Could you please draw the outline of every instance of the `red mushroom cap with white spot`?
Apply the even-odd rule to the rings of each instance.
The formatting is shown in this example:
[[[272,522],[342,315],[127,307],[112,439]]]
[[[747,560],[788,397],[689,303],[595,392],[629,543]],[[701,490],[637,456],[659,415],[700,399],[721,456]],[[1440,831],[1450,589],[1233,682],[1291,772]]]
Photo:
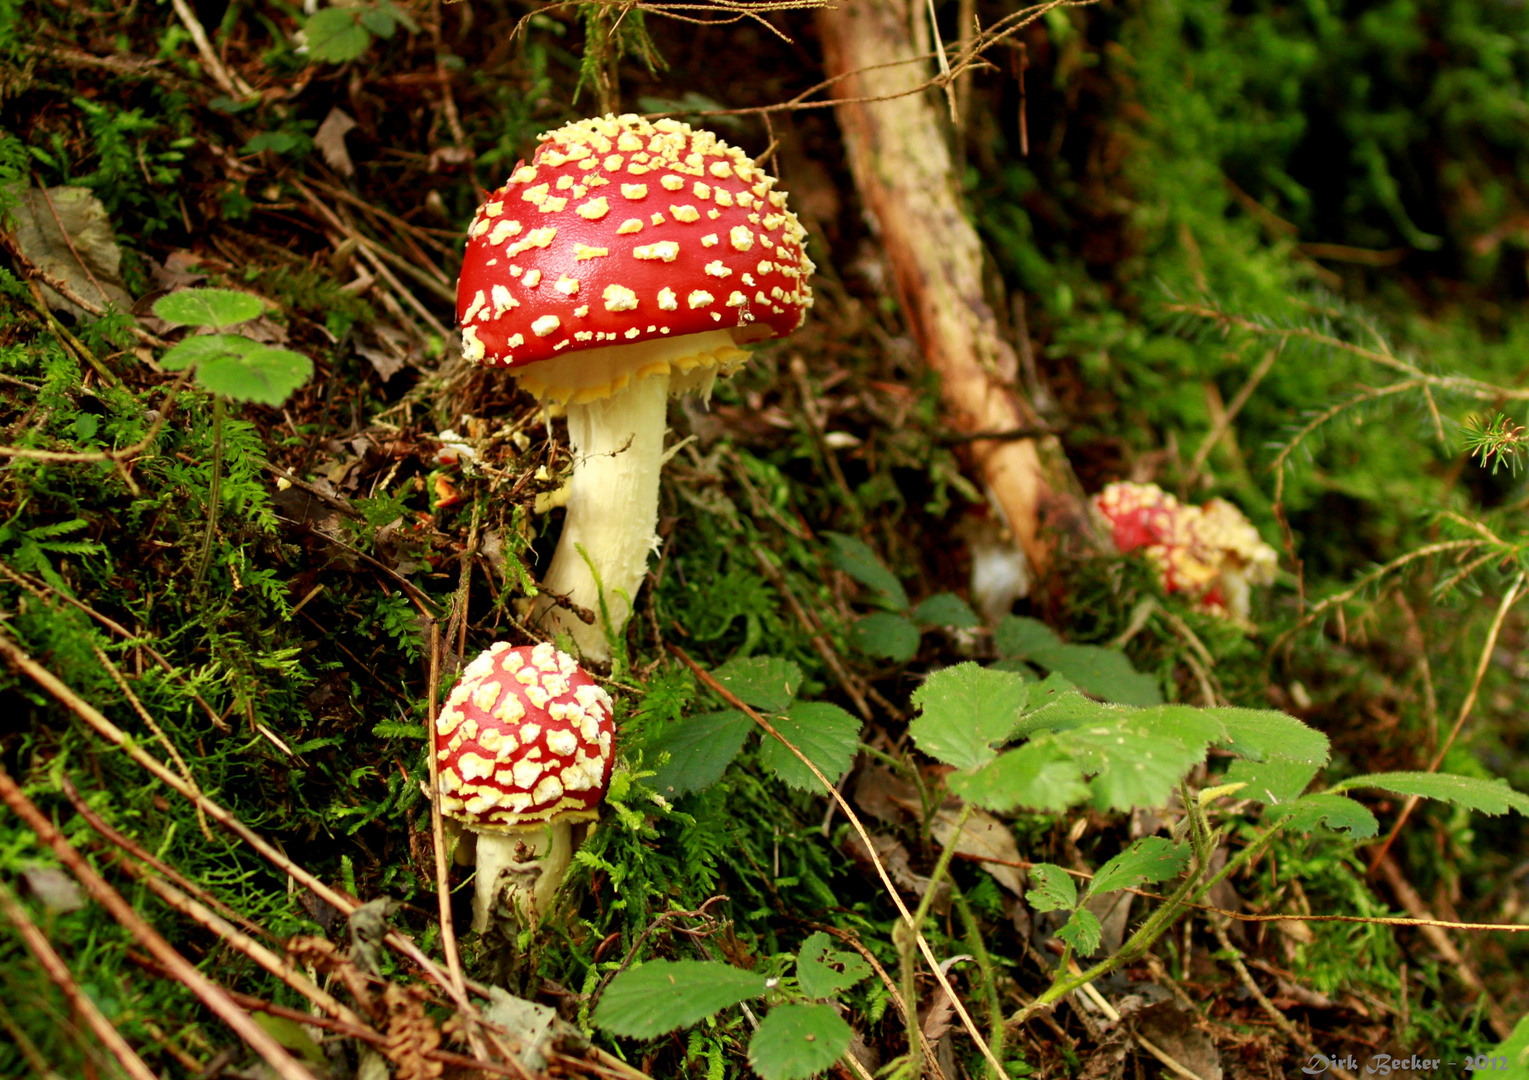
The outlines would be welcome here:
[[[533,647],[513,647],[501,641],[480,655],[467,666],[437,720],[434,735],[442,812],[479,832],[511,831],[536,824],[593,819],[608,786],[612,765],[613,709],[610,697],[567,655],[546,642]]]
[[[511,367],[533,393],[582,401],[619,391],[630,379],[658,371],[671,361],[646,359],[636,371],[603,374],[574,363],[572,377],[535,365],[572,353],[720,330],[731,330],[734,343],[788,334],[800,325],[813,301],[808,279],[814,268],[804,249],[805,232],[768,175],[741,150],[678,121],[608,116],[573,122],[544,135],[531,163],[519,165],[505,185],[490,195],[471,224],[456,296],[465,358],[481,364]],[[744,354],[728,349],[717,365],[734,367]],[[672,362],[682,374],[694,367],[677,358]]]

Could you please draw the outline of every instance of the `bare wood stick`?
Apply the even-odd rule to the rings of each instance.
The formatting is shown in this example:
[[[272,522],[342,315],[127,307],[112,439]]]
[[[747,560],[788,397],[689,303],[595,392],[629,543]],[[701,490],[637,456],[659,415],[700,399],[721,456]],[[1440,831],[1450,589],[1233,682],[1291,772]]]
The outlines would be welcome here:
[[[930,367],[941,376],[942,397],[953,425],[961,434],[1040,427],[1035,411],[999,373],[1015,371],[1016,361],[983,297],[981,242],[960,205],[956,173],[933,107],[924,95],[896,96],[906,89],[911,75],[892,66],[914,53],[901,0],[862,0],[817,11],[827,73],[840,84],[845,96],[835,108],[860,197],[880,231],[910,328]],[[1046,574],[1060,541],[1084,553],[1100,547],[1080,491],[1055,435],[1007,440],[974,440],[963,448],[1038,575]]]
[[[214,81],[223,92],[231,97],[244,97],[254,94],[252,88],[236,74],[231,74],[220,60],[195,12],[185,0],[171,0],[173,9],[189,33],[196,47],[201,61]]]
[[[100,1010],[89,996],[82,992],[65,963],[7,885],[0,881],[0,909],[15,927],[19,935],[48,977],[58,988],[74,1011],[84,1019],[95,1035],[133,1080],[156,1080],[155,1075]]]
[[[0,767],[0,797],[54,853],[91,895],[102,906],[179,981],[189,988],[203,1004],[223,1020],[285,1080],[315,1080],[314,1075],[232,1001],[225,990],[210,980],[184,958],[117,893],[64,838],[25,794],[5,770]]]

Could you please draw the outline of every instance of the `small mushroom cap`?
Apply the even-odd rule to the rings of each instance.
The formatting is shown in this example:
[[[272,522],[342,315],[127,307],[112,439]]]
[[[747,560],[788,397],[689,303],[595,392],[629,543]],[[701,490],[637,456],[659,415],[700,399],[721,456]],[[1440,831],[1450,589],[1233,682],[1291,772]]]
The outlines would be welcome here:
[[[1123,554],[1140,549],[1158,568],[1167,591],[1196,594],[1208,608],[1231,608],[1238,615],[1246,619],[1248,585],[1272,583],[1277,569],[1277,555],[1240,511],[1226,500],[1214,498],[1201,507],[1183,504],[1154,484],[1118,483],[1108,485],[1093,501],[1094,508],[1107,524],[1117,549]]]
[[[612,766],[613,708],[609,695],[567,655],[546,642],[533,647],[513,647],[501,641],[467,665],[436,722],[434,736],[442,812],[479,832],[508,832],[536,824],[593,819],[608,786]]]
[[[775,182],[744,153],[705,131],[669,119],[651,122],[631,114],[580,120],[544,134],[531,163],[519,165],[504,186],[491,194],[472,222],[456,296],[465,357],[483,365],[512,367],[531,392],[562,399],[589,400],[621,389],[629,379],[671,368],[686,374],[698,364],[734,366],[745,356],[731,344],[787,334],[800,325],[813,298],[807,282],[814,268],[804,249],[805,233]],[[696,361],[685,353],[647,355],[636,371],[604,371],[619,358],[600,357],[597,364],[562,364],[564,355],[728,330],[722,349],[706,346]]]

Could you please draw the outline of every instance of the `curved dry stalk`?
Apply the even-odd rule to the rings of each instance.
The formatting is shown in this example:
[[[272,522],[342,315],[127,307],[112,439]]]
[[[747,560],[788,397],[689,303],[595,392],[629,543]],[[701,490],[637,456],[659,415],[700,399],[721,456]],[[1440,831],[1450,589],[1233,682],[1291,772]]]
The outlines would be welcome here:
[[[46,936],[30,917],[15,895],[4,882],[0,882],[0,910],[13,925],[48,977],[58,988],[74,1011],[85,1020],[91,1030],[132,1080],[156,1080],[155,1076],[127,1041],[102,1013],[93,1000],[81,990],[63,960],[52,947]]]
[[[820,782],[856,831],[869,855],[885,889],[928,964],[936,981],[948,996],[967,1033],[991,1066],[1002,1076],[1006,1073],[949,982],[931,948],[892,882],[883,864],[876,854],[867,831],[845,798],[812,761],[798,748],[778,732],[766,719],[731,692],[676,645],[668,644],[668,650],[689,667],[706,686],[730,705],[742,712],[794,754]]]

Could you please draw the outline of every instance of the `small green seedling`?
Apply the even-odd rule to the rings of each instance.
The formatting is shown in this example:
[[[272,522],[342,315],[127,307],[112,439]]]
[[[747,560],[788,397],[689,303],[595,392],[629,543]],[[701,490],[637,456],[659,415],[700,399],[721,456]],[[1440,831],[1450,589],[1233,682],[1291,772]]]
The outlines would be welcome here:
[[[220,332],[188,337],[171,348],[160,361],[164,369],[177,372],[195,364],[195,381],[200,387],[230,400],[279,406],[312,375],[312,360],[292,350],[271,347],[235,333],[221,332],[260,316],[265,306],[258,297],[229,289],[197,288],[178,291],[156,301],[153,310],[158,318],[174,324],[210,328]]]
[[[316,12],[306,20],[303,28],[309,58],[320,62],[341,63],[359,58],[368,50],[374,37],[390,39],[400,24],[412,33],[419,33],[419,27],[403,8],[386,0],[369,5],[327,7]]]

